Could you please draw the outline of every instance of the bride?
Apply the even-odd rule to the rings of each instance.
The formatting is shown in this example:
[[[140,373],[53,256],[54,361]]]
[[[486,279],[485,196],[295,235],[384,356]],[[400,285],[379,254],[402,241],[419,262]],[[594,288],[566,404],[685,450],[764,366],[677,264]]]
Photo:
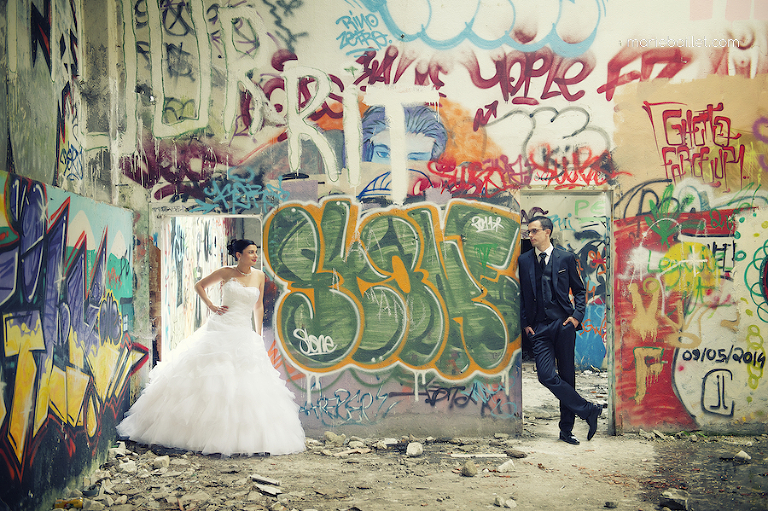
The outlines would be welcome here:
[[[146,445],[155,444],[209,454],[221,455],[267,453],[274,455],[294,453],[304,450],[304,434],[292,394],[269,359],[262,339],[264,273],[252,267],[258,256],[258,248],[252,240],[233,240],[227,245],[228,252],[238,260],[237,266],[219,268],[195,284],[195,290],[212,313],[204,325],[181,343],[168,358],[150,371],[148,384],[117,428],[118,435]],[[222,305],[216,305],[207,297],[206,288],[221,282],[223,292]],[[251,322],[255,311],[256,332]]]

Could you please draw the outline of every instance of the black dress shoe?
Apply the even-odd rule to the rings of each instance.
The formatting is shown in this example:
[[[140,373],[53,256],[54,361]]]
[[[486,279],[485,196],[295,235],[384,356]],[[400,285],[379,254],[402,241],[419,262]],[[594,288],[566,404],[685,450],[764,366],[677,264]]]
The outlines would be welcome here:
[[[562,431],[561,431],[559,436],[560,440],[570,444],[573,445],[579,445],[580,443],[578,439],[571,433],[566,433]]]
[[[602,413],[602,407],[598,405],[593,405],[593,408],[589,415],[587,416],[586,421],[589,427],[587,436],[587,440],[591,440],[595,434],[597,429],[597,422]]]

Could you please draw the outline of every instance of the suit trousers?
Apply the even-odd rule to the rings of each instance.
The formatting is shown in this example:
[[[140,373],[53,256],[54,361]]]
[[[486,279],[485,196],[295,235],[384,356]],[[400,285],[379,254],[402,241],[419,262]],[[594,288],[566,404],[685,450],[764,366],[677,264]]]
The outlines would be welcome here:
[[[574,356],[576,331],[572,324],[563,325],[564,319],[559,319],[554,321],[534,324],[532,327],[535,333],[531,340],[539,382],[549,389],[560,401],[560,420],[559,427],[562,432],[571,433],[575,422],[575,416],[586,419],[593,406],[575,391],[575,365]]]

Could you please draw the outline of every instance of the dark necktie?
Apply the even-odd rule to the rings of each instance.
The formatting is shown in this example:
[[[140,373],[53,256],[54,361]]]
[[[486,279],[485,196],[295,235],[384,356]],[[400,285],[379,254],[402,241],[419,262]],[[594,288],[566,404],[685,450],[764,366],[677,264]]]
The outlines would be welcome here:
[[[541,261],[539,263],[541,268],[543,271],[546,265],[546,253],[542,252],[539,256],[540,260]]]

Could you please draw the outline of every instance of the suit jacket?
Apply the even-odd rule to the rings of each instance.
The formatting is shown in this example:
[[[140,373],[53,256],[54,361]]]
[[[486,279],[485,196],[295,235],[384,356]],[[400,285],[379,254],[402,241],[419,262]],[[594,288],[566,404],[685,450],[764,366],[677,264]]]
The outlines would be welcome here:
[[[577,330],[581,330],[586,306],[586,290],[578,266],[575,254],[555,245],[545,272],[552,278],[554,291],[553,302],[561,311],[563,320],[569,316],[574,317],[579,323]],[[535,264],[538,264],[534,250],[530,250],[518,257],[521,291],[521,325],[523,329],[531,325],[530,321],[535,320],[537,300],[543,299],[536,296],[535,275]],[[570,293],[574,294],[574,303],[571,302]]]

